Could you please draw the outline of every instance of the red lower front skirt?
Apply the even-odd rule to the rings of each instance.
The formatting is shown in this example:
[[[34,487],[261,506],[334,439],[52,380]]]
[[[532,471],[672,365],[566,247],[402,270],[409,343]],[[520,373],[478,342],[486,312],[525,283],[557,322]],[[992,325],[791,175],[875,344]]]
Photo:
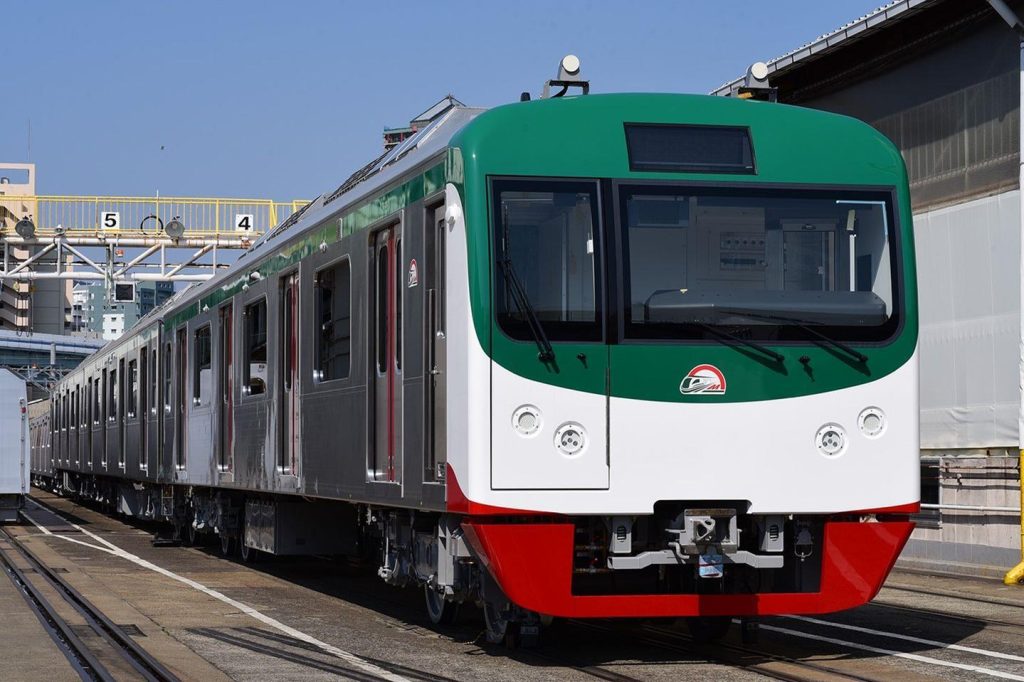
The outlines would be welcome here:
[[[490,523],[480,517],[463,522],[467,540],[510,600],[524,608],[544,614],[562,617],[657,617],[700,615],[764,615],[831,612],[862,605],[876,595],[912,531],[915,524],[907,521],[888,521],[872,523],[846,522],[825,522],[820,592],[701,595],[681,594],[580,596],[572,594],[574,526],[570,523]]]

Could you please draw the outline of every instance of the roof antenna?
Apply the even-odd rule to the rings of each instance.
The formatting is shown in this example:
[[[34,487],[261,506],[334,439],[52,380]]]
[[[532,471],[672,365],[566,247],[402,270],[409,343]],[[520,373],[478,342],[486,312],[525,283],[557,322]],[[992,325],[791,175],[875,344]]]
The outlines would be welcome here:
[[[552,97],[556,98],[564,96],[570,87],[580,87],[583,95],[589,94],[589,81],[584,80],[580,69],[581,65],[579,59],[576,55],[570,54],[561,59],[556,78],[545,83],[541,97],[543,99]],[[557,92],[551,95],[552,86],[562,88]]]

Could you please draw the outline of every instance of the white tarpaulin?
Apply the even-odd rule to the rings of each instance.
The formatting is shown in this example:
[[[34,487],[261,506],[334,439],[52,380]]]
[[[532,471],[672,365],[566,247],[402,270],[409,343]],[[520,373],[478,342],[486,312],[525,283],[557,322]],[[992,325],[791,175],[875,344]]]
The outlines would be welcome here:
[[[1019,402],[1018,369],[1019,305],[1019,202],[1017,190],[915,215],[914,220],[919,284],[921,384],[921,447],[927,449],[1007,447],[1018,446],[1018,412]]]
[[[26,397],[26,387],[24,382],[8,370],[0,368],[0,494],[20,494],[28,492],[28,478],[29,460],[27,423],[23,423],[21,411]],[[25,433],[21,432],[24,426]]]

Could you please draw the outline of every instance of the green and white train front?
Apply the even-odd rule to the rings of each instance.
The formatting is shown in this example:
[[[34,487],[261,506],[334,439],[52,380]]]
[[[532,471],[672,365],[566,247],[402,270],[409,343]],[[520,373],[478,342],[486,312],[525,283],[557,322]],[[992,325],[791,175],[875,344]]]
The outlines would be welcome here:
[[[893,146],[861,123],[816,112],[706,97],[601,96],[507,106],[482,115],[451,144],[447,195],[448,255],[448,511],[460,515],[468,544],[511,603],[539,613],[576,617],[720,615],[823,612],[861,604],[876,593],[913,528],[907,517],[918,507],[918,389],[912,248],[905,173]],[[842,133],[873,147],[844,155]],[[787,160],[774,137],[781,127],[792,137]],[[810,148],[818,151],[814,165],[801,165]]]

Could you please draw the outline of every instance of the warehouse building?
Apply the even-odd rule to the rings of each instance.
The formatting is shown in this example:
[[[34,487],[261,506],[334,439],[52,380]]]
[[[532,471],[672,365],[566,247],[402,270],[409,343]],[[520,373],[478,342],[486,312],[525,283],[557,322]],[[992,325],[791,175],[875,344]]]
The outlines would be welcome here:
[[[918,261],[920,318],[922,499],[924,506],[917,528],[901,559],[902,564],[997,575],[1019,562],[1021,533],[1018,451],[1021,446],[1022,355],[1020,238],[1022,225],[1019,181],[1021,38],[1008,13],[1024,14],[1024,3],[977,0],[899,0],[768,63],[768,81],[778,101],[845,114],[864,120],[889,137],[902,152],[910,179]],[[744,85],[743,78],[721,86],[714,94],[736,96]]]

